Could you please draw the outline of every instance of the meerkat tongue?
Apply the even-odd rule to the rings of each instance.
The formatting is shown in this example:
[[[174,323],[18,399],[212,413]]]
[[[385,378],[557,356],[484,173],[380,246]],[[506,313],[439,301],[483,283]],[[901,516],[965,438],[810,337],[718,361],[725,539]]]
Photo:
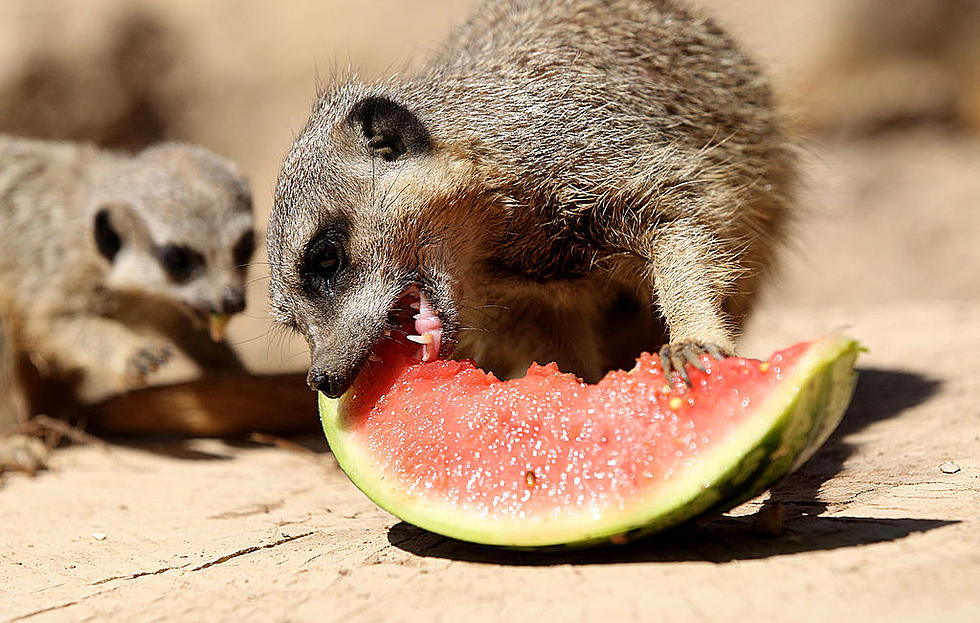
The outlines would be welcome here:
[[[428,300],[424,293],[419,290],[418,313],[414,315],[416,335],[408,335],[408,339],[422,345],[422,360],[426,362],[437,359],[441,346],[441,340],[443,329],[443,324],[435,308]]]

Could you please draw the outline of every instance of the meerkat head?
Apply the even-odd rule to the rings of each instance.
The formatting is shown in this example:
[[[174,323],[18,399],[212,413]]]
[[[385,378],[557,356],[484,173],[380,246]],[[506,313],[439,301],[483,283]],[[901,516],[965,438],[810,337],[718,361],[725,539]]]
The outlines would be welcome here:
[[[254,249],[254,236],[250,194],[247,184],[231,163],[199,147],[168,143],[149,148],[132,158],[123,160],[97,187],[90,204],[92,240],[98,252],[108,264],[105,286],[113,291],[165,299],[180,304],[199,320],[208,323],[212,338],[219,341],[229,316],[243,310],[245,305],[245,272]]]
[[[472,277],[473,257],[485,243],[490,221],[478,198],[470,189],[471,163],[443,140],[417,111],[383,86],[370,88],[348,83],[321,95],[308,124],[295,141],[280,172],[267,240],[271,269],[270,292],[275,320],[302,333],[311,347],[312,360],[308,383],[333,398],[345,392],[382,338],[406,339],[419,343],[418,356],[427,360],[451,355],[457,337],[460,294]]]

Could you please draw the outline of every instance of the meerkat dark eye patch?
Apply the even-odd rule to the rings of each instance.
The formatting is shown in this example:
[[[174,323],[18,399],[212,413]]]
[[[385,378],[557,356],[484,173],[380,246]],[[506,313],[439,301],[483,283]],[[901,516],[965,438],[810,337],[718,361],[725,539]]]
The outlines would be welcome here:
[[[327,289],[343,265],[344,258],[341,246],[328,236],[319,236],[308,246],[302,271],[306,285],[311,291],[320,292]]]
[[[187,281],[203,269],[205,262],[204,255],[188,247],[174,244],[169,244],[159,248],[158,257],[161,264],[171,280],[178,283]]]
[[[112,263],[121,246],[121,238],[118,233],[112,225],[110,213],[109,209],[102,209],[96,214],[94,224],[94,236],[97,248],[100,254]]]
[[[235,265],[240,268],[244,268],[249,262],[253,254],[255,246],[255,237],[254,232],[250,230],[244,234],[234,246],[232,252]]]
[[[426,152],[429,147],[428,133],[419,118],[405,107],[389,99],[381,97],[368,97],[357,103],[352,110],[348,118],[349,122],[359,128],[367,140],[368,149],[372,156],[376,156],[388,161],[394,161],[405,155],[414,156]]]

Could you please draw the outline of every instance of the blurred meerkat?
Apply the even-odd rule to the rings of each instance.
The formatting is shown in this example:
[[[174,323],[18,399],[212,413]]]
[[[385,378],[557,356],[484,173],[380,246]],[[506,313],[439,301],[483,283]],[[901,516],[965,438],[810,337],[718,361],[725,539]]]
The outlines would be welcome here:
[[[236,355],[226,344],[212,343],[195,325],[209,324],[211,338],[219,343],[228,316],[244,310],[244,276],[254,245],[251,199],[247,184],[231,163],[199,147],[166,142],[130,156],[78,144],[47,142],[0,136],[0,397],[0,433],[15,428],[30,416],[30,402],[19,372],[25,357],[44,376],[70,381],[82,401],[139,387],[178,350],[207,367],[241,368]]]
[[[784,232],[794,188],[794,159],[773,112],[769,86],[757,67],[715,23],[679,2],[667,0],[493,0],[485,2],[417,74],[366,84],[353,78],[335,83],[318,95],[311,117],[284,160],[268,230],[272,305],[277,322],[302,332],[312,349],[309,385],[335,397],[345,392],[382,337],[394,330],[423,345],[419,357],[471,357],[503,378],[523,374],[530,362],[553,362],[593,382],[611,367],[629,366],[637,352],[659,348],[666,369],[686,377],[685,364],[700,366],[700,354],[728,355]]]
[[[897,122],[951,120],[980,132],[980,0],[856,0],[843,8],[836,21],[834,45],[815,64],[811,71],[803,73],[797,89],[797,105],[806,123],[815,130],[874,130]]]

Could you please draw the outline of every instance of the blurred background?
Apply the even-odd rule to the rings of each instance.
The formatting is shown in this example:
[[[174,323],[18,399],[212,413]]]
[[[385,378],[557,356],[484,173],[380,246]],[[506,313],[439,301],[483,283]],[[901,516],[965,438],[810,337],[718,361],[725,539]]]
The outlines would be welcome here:
[[[816,302],[918,297],[980,297],[976,274],[980,219],[976,215],[980,161],[976,139],[980,116],[980,2],[963,0],[741,0],[704,0],[700,3],[766,65],[803,148],[808,183],[803,203],[809,215],[778,293],[798,306]],[[264,229],[280,160],[308,114],[318,77],[354,70],[369,78],[404,70],[429,53],[474,3],[469,0],[285,0],[278,2],[167,0],[1,0],[0,5],[0,132],[56,139],[82,140],[120,149],[136,149],[164,138],[196,142],[236,160],[251,180],[260,231]],[[265,252],[255,255],[247,314],[231,323],[229,337],[255,371],[301,370],[309,363],[305,344],[288,338],[269,342]],[[859,261],[850,262],[856,248],[864,248]]]

